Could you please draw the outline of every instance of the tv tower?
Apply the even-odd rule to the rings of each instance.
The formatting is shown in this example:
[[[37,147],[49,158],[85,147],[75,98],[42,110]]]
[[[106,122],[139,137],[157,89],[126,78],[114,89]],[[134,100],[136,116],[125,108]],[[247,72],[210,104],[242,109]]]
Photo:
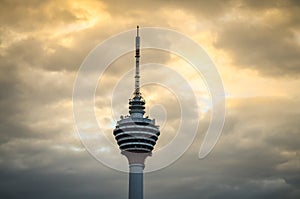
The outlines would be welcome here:
[[[129,115],[119,117],[121,118],[117,123],[116,127],[113,132],[113,133],[121,151],[121,154],[125,155],[128,160],[129,166],[129,199],[143,199],[143,172],[145,165],[145,159],[152,154],[152,151],[160,134],[159,126],[155,124],[155,119],[151,119],[147,117],[144,117],[145,109],[145,101],[142,96],[140,92],[140,73],[139,69],[140,49],[140,45],[139,26],[137,26],[136,47],[135,57],[136,61],[135,74],[135,89],[132,97],[129,101]]]

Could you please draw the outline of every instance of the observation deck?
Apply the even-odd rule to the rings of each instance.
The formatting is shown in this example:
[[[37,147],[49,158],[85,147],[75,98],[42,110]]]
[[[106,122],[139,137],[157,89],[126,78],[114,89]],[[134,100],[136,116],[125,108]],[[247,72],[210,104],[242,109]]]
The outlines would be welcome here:
[[[151,153],[153,149],[160,134],[159,127],[155,123],[155,119],[150,119],[143,116],[145,112],[144,110],[145,100],[140,96],[135,96],[129,100],[129,110],[130,116],[125,117],[121,116],[121,120],[118,121],[116,127],[113,132],[113,133],[121,151],[127,151],[135,153]]]

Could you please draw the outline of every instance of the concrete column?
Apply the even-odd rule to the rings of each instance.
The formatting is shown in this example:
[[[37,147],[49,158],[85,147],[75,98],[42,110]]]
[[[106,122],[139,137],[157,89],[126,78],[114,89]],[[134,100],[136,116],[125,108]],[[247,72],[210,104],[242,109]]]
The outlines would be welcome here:
[[[130,164],[129,167],[130,171],[129,176],[129,199],[143,199],[143,174],[144,164],[134,163],[136,164]]]
[[[145,165],[144,163],[146,158],[149,156],[151,156],[151,153],[134,153],[126,151],[122,151],[121,153],[127,157],[129,164],[129,199],[143,199],[143,172]]]

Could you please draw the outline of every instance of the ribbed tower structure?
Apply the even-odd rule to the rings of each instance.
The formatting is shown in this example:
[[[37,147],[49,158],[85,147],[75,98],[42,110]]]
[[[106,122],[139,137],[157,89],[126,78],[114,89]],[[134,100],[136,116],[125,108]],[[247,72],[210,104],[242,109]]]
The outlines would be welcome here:
[[[159,127],[155,123],[155,119],[149,119],[148,117],[144,117],[145,109],[145,101],[142,96],[140,92],[140,77],[139,70],[140,48],[139,26],[137,26],[136,47],[136,53],[135,57],[136,61],[135,80],[135,89],[132,97],[129,101],[129,116],[121,116],[121,120],[118,121],[113,133],[121,151],[121,153],[127,157],[129,164],[129,199],[143,199],[143,172],[145,165],[145,159],[152,154],[152,151],[160,134]]]

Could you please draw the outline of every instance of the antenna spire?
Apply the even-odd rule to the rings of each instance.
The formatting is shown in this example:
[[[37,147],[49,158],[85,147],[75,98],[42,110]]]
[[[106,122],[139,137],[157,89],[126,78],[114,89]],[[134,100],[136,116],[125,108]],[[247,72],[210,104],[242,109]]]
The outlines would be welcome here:
[[[136,44],[136,53],[135,57],[136,59],[136,63],[135,80],[135,95],[140,95],[140,83],[139,66],[140,50],[140,43],[139,30],[139,26],[137,26]]]

